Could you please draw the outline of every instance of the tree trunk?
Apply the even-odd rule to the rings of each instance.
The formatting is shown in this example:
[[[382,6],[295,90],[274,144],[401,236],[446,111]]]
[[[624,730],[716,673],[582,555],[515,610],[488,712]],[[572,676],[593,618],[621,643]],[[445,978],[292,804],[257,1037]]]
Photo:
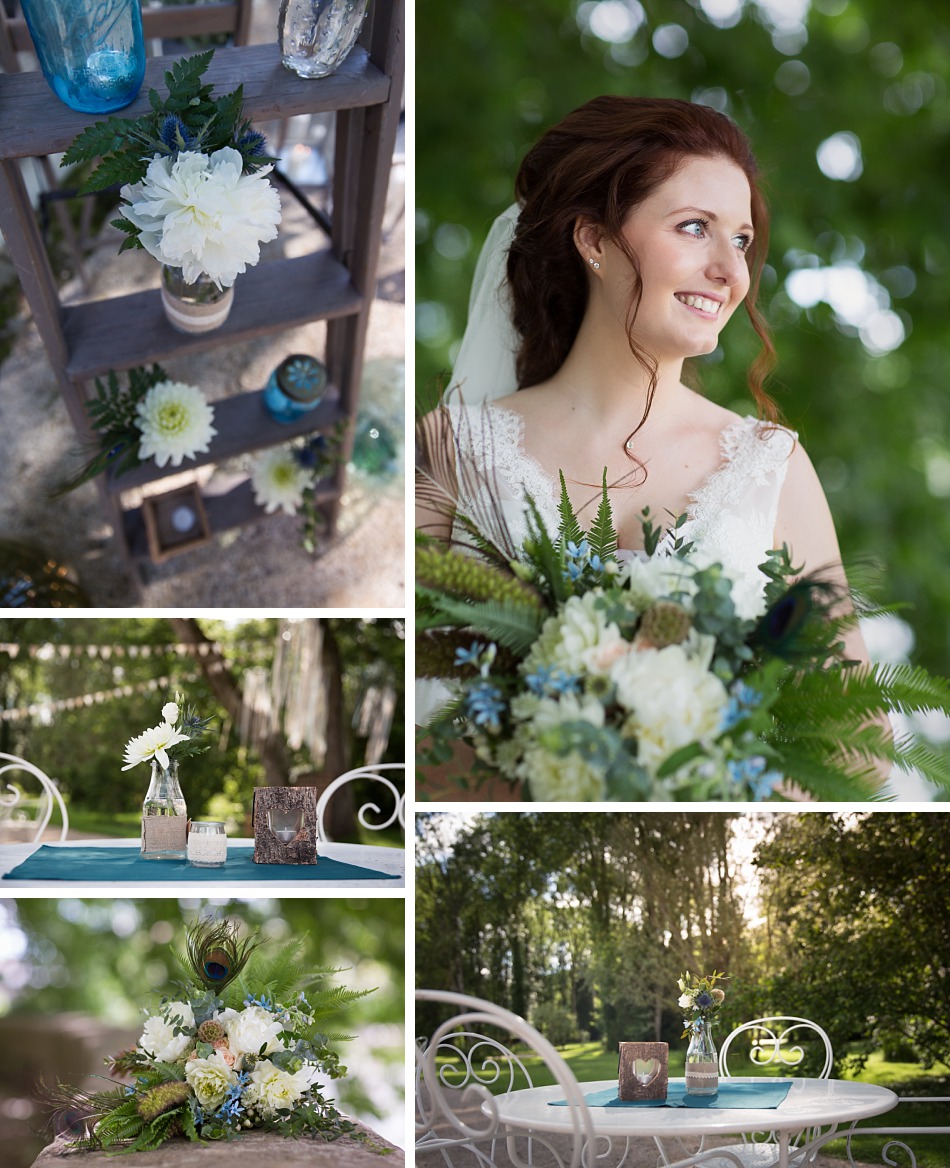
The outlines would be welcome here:
[[[193,618],[170,618],[170,622],[180,641],[185,644],[208,647],[205,652],[196,654],[195,658],[217,700],[229,714],[236,725],[240,725],[243,703],[242,690],[215,644],[207,638]],[[270,732],[263,741],[255,744],[263,765],[265,774],[265,786],[287,786],[289,781],[289,760],[285,742],[280,732]]]

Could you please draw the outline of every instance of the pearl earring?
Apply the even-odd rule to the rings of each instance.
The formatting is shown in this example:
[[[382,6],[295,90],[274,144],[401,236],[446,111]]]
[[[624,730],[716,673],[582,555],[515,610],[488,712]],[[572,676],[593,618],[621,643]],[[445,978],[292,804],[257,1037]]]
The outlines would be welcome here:
[[[595,261],[593,257],[589,257],[588,262],[595,270],[599,270],[600,266],[600,263]]]

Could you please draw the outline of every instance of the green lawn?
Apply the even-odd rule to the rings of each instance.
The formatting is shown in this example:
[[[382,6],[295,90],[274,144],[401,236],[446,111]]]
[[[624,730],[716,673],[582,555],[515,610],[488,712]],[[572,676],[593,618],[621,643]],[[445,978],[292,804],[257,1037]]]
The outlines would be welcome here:
[[[888,1087],[901,1096],[950,1096],[950,1077],[938,1069],[924,1070],[914,1063],[888,1063],[877,1053],[872,1055],[862,1073],[851,1078]],[[598,1042],[566,1045],[558,1050],[581,1083],[617,1078],[618,1058],[615,1053],[605,1051]],[[883,1116],[865,1121],[860,1126],[893,1126],[897,1127],[950,1126],[950,1103],[905,1103]],[[917,1158],[917,1168],[950,1168],[950,1135],[931,1135],[906,1138]],[[886,1137],[857,1138],[853,1143],[855,1161],[871,1165],[887,1165],[882,1155]],[[543,1061],[516,1048],[535,1086],[553,1084],[554,1078]],[[671,1077],[682,1077],[685,1064],[685,1047],[670,1049],[669,1072]],[[827,1145],[827,1154],[846,1160],[843,1140]],[[528,1086],[524,1074],[515,1066],[513,1077],[514,1088]],[[451,1083],[451,1066],[455,1060],[441,1059],[440,1064],[448,1074],[447,1082]],[[508,1083],[500,1079],[495,1083],[488,1082],[489,1088],[498,1091],[507,1089]],[[892,1151],[891,1163],[903,1164],[907,1162],[898,1151]],[[769,1070],[750,1067],[746,1073],[767,1075]]]

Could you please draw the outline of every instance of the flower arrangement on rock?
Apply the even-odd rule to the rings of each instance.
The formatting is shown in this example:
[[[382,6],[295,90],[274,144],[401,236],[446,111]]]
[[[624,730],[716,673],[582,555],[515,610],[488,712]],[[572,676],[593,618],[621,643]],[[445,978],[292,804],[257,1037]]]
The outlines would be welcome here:
[[[347,1040],[349,1035],[323,1033],[326,1020],[369,992],[319,984],[341,970],[322,967],[303,977],[299,963],[300,941],[290,942],[269,959],[261,957],[258,939],[240,939],[238,926],[232,922],[205,921],[195,924],[187,933],[186,954],[178,957],[187,978],[174,995],[164,997],[157,1009],[147,1010],[143,1031],[135,1047],[109,1060],[110,1074],[131,1078],[130,1085],[97,1092],[78,1091],[61,1085],[52,1093],[54,1104],[87,1113],[85,1133],[71,1142],[72,1147],[84,1149],[118,1149],[127,1153],[153,1150],[177,1135],[195,1142],[235,1138],[252,1129],[294,1137],[319,1137],[331,1140],[357,1129],[323,1096],[320,1080],[341,1078],[347,1073],[331,1044]]]
[[[85,193],[121,184],[121,214],[112,224],[127,235],[120,250],[142,247],[163,264],[163,299],[171,324],[186,331],[205,331],[224,322],[231,298],[221,296],[247,268],[259,262],[260,244],[276,238],[281,202],[267,176],[276,160],[264,154],[264,139],[243,116],[243,89],[212,99],[212,85],[201,82],[214,53],[214,49],[177,62],[165,75],[168,96],[149,90],[150,112],[133,119],[108,118],[81,132],[64,155],[63,165],[101,160],[81,188]]]
[[[526,798],[538,800],[760,800],[785,798],[786,780],[821,799],[866,799],[877,793],[880,760],[918,770],[950,788],[947,761],[911,739],[893,738],[886,726],[887,711],[950,710],[950,685],[911,665],[860,667],[844,659],[842,633],[870,607],[844,604],[838,589],[816,574],[801,577],[786,548],[771,552],[760,568],[766,579],[761,613],[754,617],[738,613],[729,576],[677,536],[685,516],[664,534],[643,514],[645,557],[619,558],[605,478],[600,507],[589,532],[580,528],[561,475],[560,532],[551,537],[532,502],[529,513],[530,537],[513,553],[490,542],[472,520],[457,515],[470,543],[462,548],[416,536],[417,675],[450,680],[453,698],[424,728],[431,741],[420,756],[423,763],[449,760],[454,739],[468,741],[478,757],[466,776],[492,774],[523,783]]]
[[[96,394],[85,403],[91,426],[100,435],[95,451],[85,462],[80,470],[54,492],[56,498],[108,470],[117,478],[153,457],[158,467],[182,465],[183,460],[207,452],[217,431],[213,425],[214,409],[198,387],[171,379],[159,365],[150,368],[138,367],[128,370],[127,385],[122,385],[114,371],[110,371],[106,383],[96,378]]]

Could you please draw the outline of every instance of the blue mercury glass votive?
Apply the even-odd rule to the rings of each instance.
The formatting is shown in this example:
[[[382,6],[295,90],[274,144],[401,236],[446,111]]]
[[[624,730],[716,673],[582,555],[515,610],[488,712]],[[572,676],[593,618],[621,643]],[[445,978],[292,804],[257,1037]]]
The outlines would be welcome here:
[[[45,79],[58,97],[73,110],[92,113],[105,113],[125,107],[134,100],[143,82],[145,70],[145,51],[139,0],[22,0],[22,7]]]
[[[308,355],[294,354],[284,359],[272,373],[264,391],[264,402],[271,416],[279,422],[290,423],[318,405],[322,399],[327,382],[327,371],[322,362]]]

